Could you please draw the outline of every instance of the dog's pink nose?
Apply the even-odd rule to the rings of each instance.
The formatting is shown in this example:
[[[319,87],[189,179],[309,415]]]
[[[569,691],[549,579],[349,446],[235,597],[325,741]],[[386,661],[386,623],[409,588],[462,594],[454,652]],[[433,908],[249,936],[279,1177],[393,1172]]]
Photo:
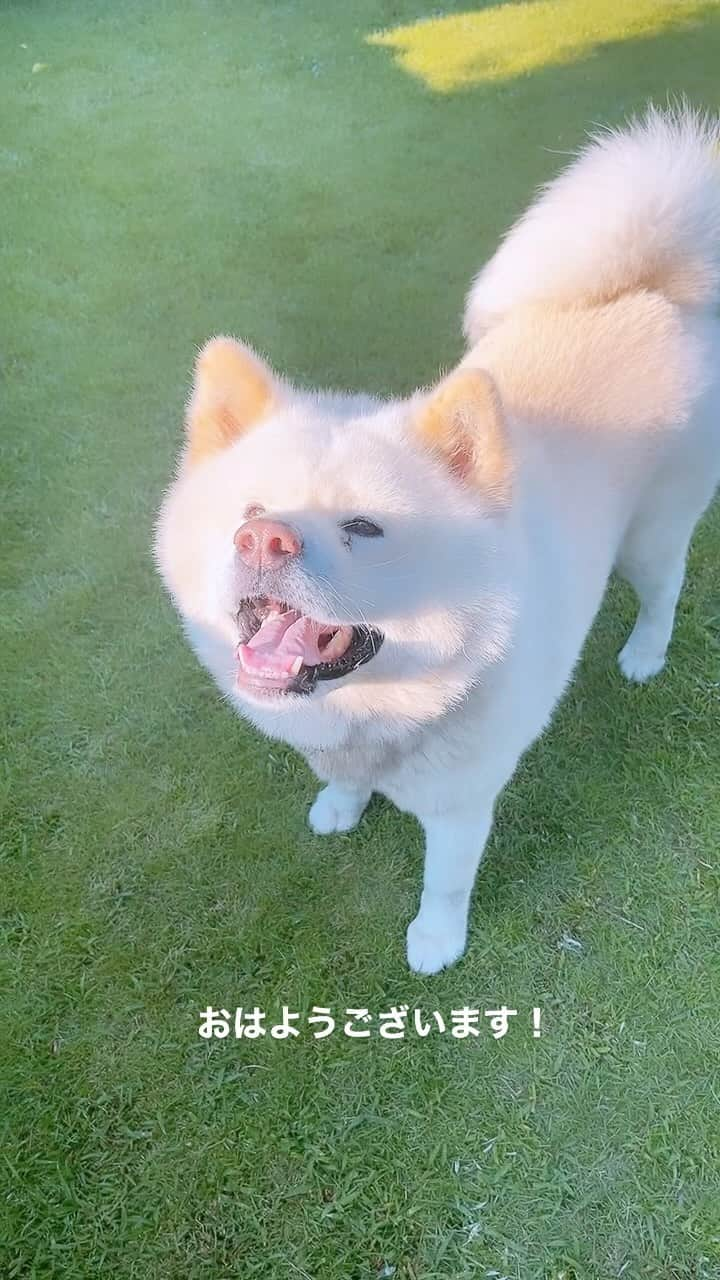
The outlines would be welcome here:
[[[257,569],[265,566],[276,568],[286,561],[299,555],[303,545],[300,537],[290,526],[279,521],[263,517],[258,517],[248,521],[239,528],[234,536],[234,543],[242,559],[249,567]]]

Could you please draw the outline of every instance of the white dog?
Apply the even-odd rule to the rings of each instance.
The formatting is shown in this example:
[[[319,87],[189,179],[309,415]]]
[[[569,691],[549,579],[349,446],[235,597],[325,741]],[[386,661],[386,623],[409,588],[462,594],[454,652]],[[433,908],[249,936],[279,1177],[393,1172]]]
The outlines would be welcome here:
[[[642,122],[597,137],[517,223],[471,287],[466,317],[469,354],[438,388],[395,402],[300,391],[280,379],[252,350],[228,338],[215,338],[199,353],[185,447],[158,521],[156,559],[196,652],[234,706],[264,732],[296,746],[325,784],[309,812],[316,833],[347,831],[357,823],[374,790],[419,818],[427,839],[421,906],[406,935],[411,968],[429,974],[455,961],[465,949],[470,894],[492,821],[494,801],[530,744],[544,730],[572,672],[614,566],[634,586],[641,610],[619,660],[626,677],[643,682],[663,668],[690,537],[720,478],[719,327],[711,312],[720,282],[720,129],[687,110],[665,116],[651,110]]]

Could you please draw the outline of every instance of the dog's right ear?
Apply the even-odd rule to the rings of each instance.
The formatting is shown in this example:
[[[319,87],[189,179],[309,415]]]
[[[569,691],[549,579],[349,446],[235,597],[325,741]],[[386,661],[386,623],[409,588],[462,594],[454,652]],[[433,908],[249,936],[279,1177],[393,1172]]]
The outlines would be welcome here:
[[[193,389],[188,405],[186,417],[187,444],[186,461],[192,465],[230,446],[243,434],[270,413],[279,402],[279,384],[271,368],[249,347],[229,337],[220,336],[212,339],[202,348],[196,362]]]
[[[446,464],[459,481],[481,491],[497,506],[507,506],[511,493],[513,470],[512,454],[502,405],[497,387],[490,374],[484,370],[460,367],[428,395],[415,426],[421,438]]]

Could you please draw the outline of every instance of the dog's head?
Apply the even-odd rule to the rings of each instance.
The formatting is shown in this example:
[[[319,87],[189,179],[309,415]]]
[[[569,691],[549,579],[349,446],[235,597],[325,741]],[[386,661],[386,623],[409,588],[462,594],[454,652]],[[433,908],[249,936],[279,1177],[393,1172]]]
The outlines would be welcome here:
[[[498,394],[489,374],[462,366],[434,391],[385,405],[329,395],[310,395],[291,388],[248,348],[230,339],[217,337],[200,352],[187,417],[187,439],[178,472],[160,513],[156,546],[159,567],[200,654],[226,692],[261,726],[280,732],[290,713],[305,720],[321,707],[326,715],[423,721],[462,697],[484,667],[502,654],[511,628],[513,603],[504,584],[502,551],[512,484],[512,455]]]

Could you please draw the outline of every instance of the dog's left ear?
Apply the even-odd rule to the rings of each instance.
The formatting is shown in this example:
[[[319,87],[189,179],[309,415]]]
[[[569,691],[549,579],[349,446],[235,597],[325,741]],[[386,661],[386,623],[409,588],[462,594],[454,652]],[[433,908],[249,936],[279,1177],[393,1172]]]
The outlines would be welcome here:
[[[483,370],[461,368],[453,373],[432,392],[420,411],[417,428],[423,441],[441,454],[455,475],[465,483],[481,490],[499,505],[506,505],[510,497],[513,470],[511,449],[503,410],[497,386],[489,373]]]
[[[245,432],[269,414],[279,401],[279,384],[271,368],[249,347],[230,337],[214,337],[201,349],[196,362],[193,388],[186,415],[187,447],[186,459],[191,465],[230,446]]]

